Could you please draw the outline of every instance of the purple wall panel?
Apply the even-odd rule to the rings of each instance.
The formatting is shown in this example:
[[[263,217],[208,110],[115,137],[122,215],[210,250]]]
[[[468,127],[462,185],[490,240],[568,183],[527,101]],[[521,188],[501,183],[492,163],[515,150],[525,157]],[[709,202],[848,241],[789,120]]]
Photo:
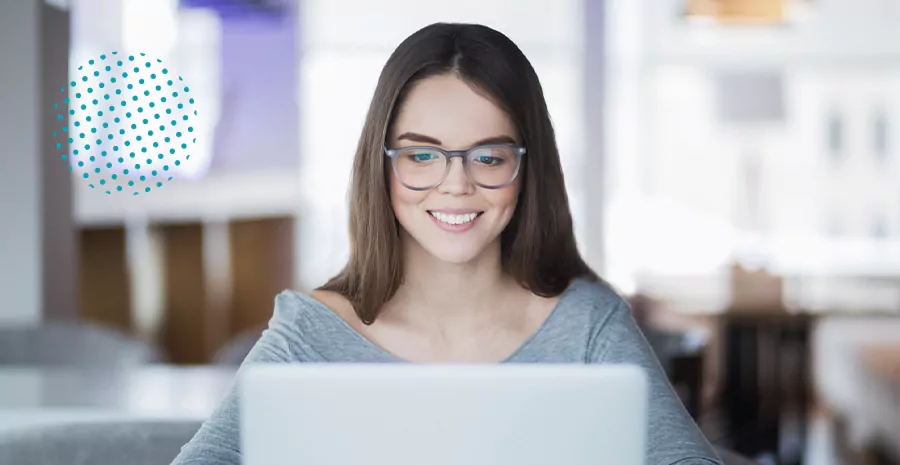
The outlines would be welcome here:
[[[215,152],[211,171],[243,171],[249,169],[295,169],[299,166],[298,141],[298,109],[295,101],[296,67],[294,18],[292,14],[278,16],[250,14],[246,15],[225,15],[222,19],[222,85],[221,116],[215,132]]]

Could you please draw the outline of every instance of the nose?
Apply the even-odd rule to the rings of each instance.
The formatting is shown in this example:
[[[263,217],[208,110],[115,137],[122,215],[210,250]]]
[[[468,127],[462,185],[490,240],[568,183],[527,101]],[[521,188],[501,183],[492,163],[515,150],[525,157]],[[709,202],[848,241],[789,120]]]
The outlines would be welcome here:
[[[449,169],[446,177],[442,183],[438,186],[439,192],[454,195],[460,195],[471,194],[474,190],[474,185],[469,179],[465,171],[462,158],[458,157],[454,157],[450,161]]]

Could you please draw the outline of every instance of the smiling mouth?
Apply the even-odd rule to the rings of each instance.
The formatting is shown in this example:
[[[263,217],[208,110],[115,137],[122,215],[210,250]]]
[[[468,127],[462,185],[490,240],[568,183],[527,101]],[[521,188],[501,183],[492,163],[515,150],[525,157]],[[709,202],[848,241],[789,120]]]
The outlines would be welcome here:
[[[442,223],[450,225],[461,225],[470,223],[483,214],[484,212],[461,214],[449,214],[440,212],[428,211],[429,214]]]

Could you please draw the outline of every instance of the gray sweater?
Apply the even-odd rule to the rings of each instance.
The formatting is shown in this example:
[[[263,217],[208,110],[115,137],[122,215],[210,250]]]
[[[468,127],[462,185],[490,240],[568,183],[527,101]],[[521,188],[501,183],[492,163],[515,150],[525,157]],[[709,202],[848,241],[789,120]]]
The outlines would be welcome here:
[[[650,347],[637,326],[626,303],[613,291],[604,285],[585,280],[576,280],[562,295],[555,308],[540,328],[502,363],[624,363],[641,365],[648,373],[650,390],[647,453],[647,465],[699,465],[722,464],[715,453],[674,393]],[[348,362],[405,363],[366,339],[329,308],[307,295],[291,291],[284,291],[276,297],[274,313],[268,327],[243,364],[256,363]],[[172,465],[237,465],[241,463],[237,393],[233,389],[212,416],[182,450]]]

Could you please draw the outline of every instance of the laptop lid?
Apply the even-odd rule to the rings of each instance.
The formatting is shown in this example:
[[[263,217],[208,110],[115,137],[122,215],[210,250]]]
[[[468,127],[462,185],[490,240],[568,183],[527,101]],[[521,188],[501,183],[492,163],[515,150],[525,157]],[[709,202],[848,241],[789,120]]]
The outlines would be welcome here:
[[[316,465],[635,465],[645,463],[647,393],[646,378],[641,368],[623,365],[471,365],[415,364],[277,364],[248,366],[239,379],[243,460],[245,465],[295,464]]]

